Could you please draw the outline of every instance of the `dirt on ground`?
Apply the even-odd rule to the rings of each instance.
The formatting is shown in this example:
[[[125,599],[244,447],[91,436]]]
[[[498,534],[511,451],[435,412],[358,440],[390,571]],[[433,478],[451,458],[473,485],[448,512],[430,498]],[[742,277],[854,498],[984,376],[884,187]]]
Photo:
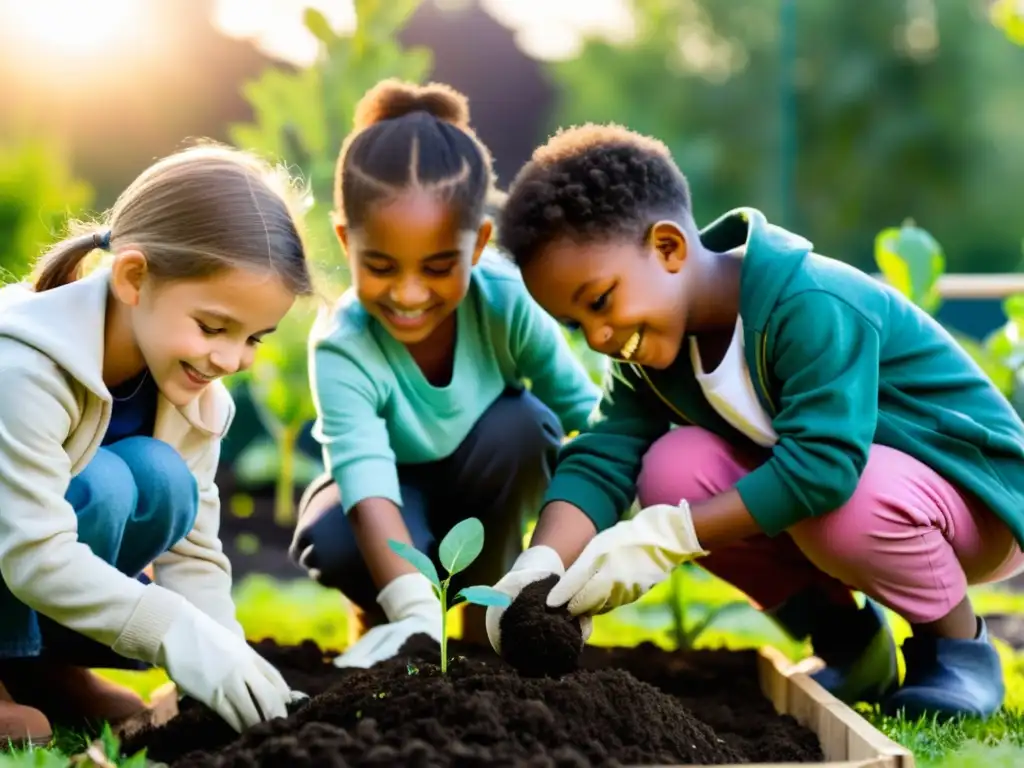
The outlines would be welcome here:
[[[818,762],[824,759],[816,736],[791,718],[777,715],[758,687],[756,653],[725,651],[666,652],[649,643],[633,648],[602,649],[588,646],[575,656],[567,650],[580,640],[578,622],[561,613],[545,611],[542,600],[550,584],[521,594],[502,623],[502,651],[519,669],[487,648],[451,643],[448,675],[440,674],[438,645],[425,635],[413,636],[396,657],[369,669],[341,669],[312,641],[288,648],[266,641],[253,646],[278,668],[293,687],[311,696],[293,707],[290,717],[258,725],[240,736],[201,704],[185,701],[180,715],[166,725],[137,734],[123,745],[126,755],[146,747],[148,758],[176,767],[205,768],[273,766],[332,768],[375,765],[567,767],[778,762]],[[525,632],[533,649],[541,637],[561,650],[527,657],[515,627]]]

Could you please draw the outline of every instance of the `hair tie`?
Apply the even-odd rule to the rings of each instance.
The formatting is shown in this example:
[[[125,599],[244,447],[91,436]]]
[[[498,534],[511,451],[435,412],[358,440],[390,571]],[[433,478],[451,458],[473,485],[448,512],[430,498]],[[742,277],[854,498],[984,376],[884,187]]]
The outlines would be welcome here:
[[[105,251],[110,250],[111,234],[112,236],[111,230],[107,229],[103,234],[97,233],[93,233],[93,242],[95,247]]]

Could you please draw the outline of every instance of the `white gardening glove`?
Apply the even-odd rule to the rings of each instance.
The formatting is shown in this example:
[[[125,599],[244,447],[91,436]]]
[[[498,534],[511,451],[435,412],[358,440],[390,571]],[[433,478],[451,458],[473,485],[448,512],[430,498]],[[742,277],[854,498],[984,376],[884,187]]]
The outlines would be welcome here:
[[[335,658],[334,664],[339,667],[354,667],[367,668],[378,662],[394,657],[409,638],[418,633],[426,633],[440,643],[441,637],[441,605],[430,581],[419,572],[402,575],[392,580],[379,593],[377,599],[390,623],[370,629],[344,653]]]
[[[495,584],[493,588],[509,596],[514,600],[525,587],[552,575],[562,576],[565,571],[561,558],[553,548],[542,545],[528,547],[517,559],[507,574]],[[485,616],[485,624],[489,640],[496,653],[500,654],[500,622],[506,608],[495,606],[488,606]],[[584,643],[589,639],[592,629],[592,623],[589,617],[582,617],[580,622]]]
[[[182,611],[173,621],[161,641],[156,662],[166,669],[168,675],[181,690],[214,710],[230,725],[239,732],[262,721],[277,717],[287,717],[287,704],[295,698],[280,673],[242,639],[190,603],[184,603]]]
[[[636,600],[667,577],[678,565],[706,554],[696,537],[688,503],[683,499],[679,505],[655,505],[641,510],[633,519],[621,522],[595,536],[549,594],[547,603],[551,608],[567,604],[572,615],[591,615],[603,613]]]

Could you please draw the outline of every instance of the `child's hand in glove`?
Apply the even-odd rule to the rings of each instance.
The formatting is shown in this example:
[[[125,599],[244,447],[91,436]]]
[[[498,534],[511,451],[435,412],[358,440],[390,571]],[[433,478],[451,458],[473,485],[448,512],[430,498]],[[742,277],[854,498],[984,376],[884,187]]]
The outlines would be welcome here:
[[[410,573],[395,578],[379,592],[377,601],[382,607],[389,623],[370,629],[344,653],[335,659],[334,664],[339,667],[356,667],[367,668],[380,661],[394,657],[409,638],[417,633],[426,633],[439,643],[441,638],[441,605],[430,581],[420,573]]]
[[[280,673],[241,638],[215,621],[190,603],[185,602],[161,640],[156,661],[167,670],[168,675],[181,690],[214,710],[239,733],[263,720],[287,716],[287,704],[296,698]]]
[[[547,546],[538,545],[527,548],[517,559],[508,573],[494,585],[494,589],[506,594],[514,600],[526,586],[555,574],[561,576],[564,572],[564,566],[560,557],[555,550]],[[489,640],[496,653],[501,654],[500,637],[500,622],[506,608],[495,606],[487,607],[485,618],[486,628]],[[592,628],[592,622],[584,616],[580,623],[584,642],[588,641]]]
[[[696,537],[688,503],[683,499],[678,506],[658,505],[644,508],[631,520],[623,521],[595,536],[550,592],[547,601],[548,607],[557,607],[567,603],[569,612],[574,615],[603,613],[636,600],[667,577],[676,566],[706,554]]]

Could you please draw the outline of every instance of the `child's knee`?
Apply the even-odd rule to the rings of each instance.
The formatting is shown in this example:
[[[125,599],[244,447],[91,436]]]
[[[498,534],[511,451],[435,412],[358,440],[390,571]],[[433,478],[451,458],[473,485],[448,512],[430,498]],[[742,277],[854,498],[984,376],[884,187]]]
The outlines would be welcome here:
[[[479,427],[485,439],[494,439],[496,449],[504,446],[505,450],[496,452],[505,456],[510,463],[519,464],[532,462],[548,454],[553,460],[561,443],[563,434],[559,421],[552,411],[531,393],[525,391],[514,395],[505,395],[494,404],[482,418]]]
[[[143,437],[132,437],[109,446],[110,451],[117,454],[130,470],[138,491],[138,501],[134,513],[134,523],[165,526],[169,531],[168,540],[174,542],[186,536],[194,525],[198,509],[198,485],[195,477],[180,454],[168,444],[155,438]]]
[[[681,427],[668,432],[653,443],[644,455],[637,483],[637,494],[642,507],[660,504],[678,504],[682,498],[691,503],[709,498],[716,492],[708,483],[708,468],[730,460],[730,447],[725,440],[700,427]]]
[[[299,567],[306,571],[311,578],[324,586],[342,590],[360,604],[363,590],[361,582],[368,582],[370,578],[347,516],[342,506],[337,486],[332,483],[310,498],[308,502],[300,511],[300,516],[289,552],[290,559]]]
[[[876,445],[871,448],[868,461],[850,498],[839,508],[818,517],[806,519],[793,526],[789,532],[807,556],[824,570],[834,570],[849,578],[854,574],[881,573],[891,570],[907,571],[922,566],[925,572],[948,554],[952,558],[952,549],[948,547],[937,523],[939,517],[936,495],[927,491],[928,477],[921,477],[922,470],[930,476],[930,471],[914,459],[891,448]]]
[[[93,457],[84,469],[70,481],[66,497],[79,518],[79,539],[87,543],[92,541],[99,528],[107,526],[120,530],[133,513],[137,504],[138,490],[131,469],[121,457],[108,449],[100,449]]]

